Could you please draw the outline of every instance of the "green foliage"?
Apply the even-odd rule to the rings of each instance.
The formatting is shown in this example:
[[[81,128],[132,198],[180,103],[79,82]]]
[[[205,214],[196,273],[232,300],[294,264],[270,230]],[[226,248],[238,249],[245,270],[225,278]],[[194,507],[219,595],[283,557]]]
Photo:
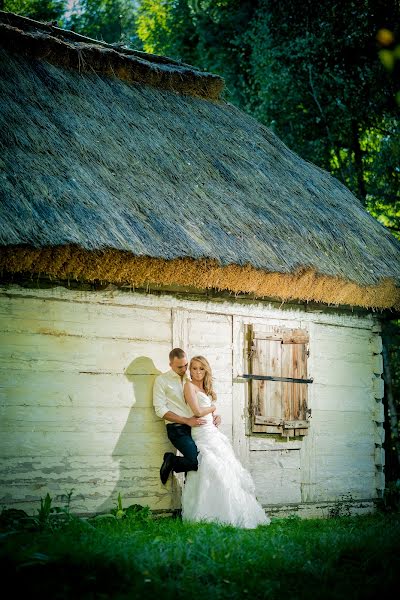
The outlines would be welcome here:
[[[73,489],[65,495],[60,498],[66,498],[66,503],[63,507],[56,506],[52,506],[53,500],[48,492],[45,497],[40,499],[40,507],[37,511],[37,516],[29,516],[25,511],[17,509],[3,509],[0,515],[0,530],[7,530],[11,529],[20,530],[28,530],[32,531],[37,530],[41,531],[48,530],[55,530],[66,525],[65,524],[76,518],[70,513],[70,506]]]
[[[43,500],[41,497],[40,504],[40,509],[38,509],[38,516],[33,519],[33,523],[39,530],[43,530],[47,529],[54,530],[63,526],[72,519],[75,518],[71,515],[70,506],[73,489],[65,495],[66,503],[63,507],[56,506],[52,507],[53,500],[48,492]]]
[[[244,43],[244,38],[248,24],[254,14],[257,3],[250,0],[140,0],[138,11],[138,34],[143,43],[146,51],[168,55],[194,65],[205,70],[220,74],[225,78],[228,90],[229,99],[237,105],[243,105],[243,96],[246,85],[246,69],[242,69],[247,59],[248,49]]]
[[[38,524],[40,528],[44,528],[48,525],[50,520],[50,516],[53,511],[52,507],[51,509],[52,500],[48,492],[45,499],[41,498],[40,504],[40,508],[38,511]]]
[[[168,40],[172,35],[171,24],[169,19],[170,9],[168,5],[170,3],[164,0],[142,0],[139,4],[137,16],[137,33],[143,45],[144,51],[151,53],[168,54],[169,45]]]
[[[136,35],[136,29],[135,10],[134,3],[130,0],[76,0],[68,17],[66,17],[65,26],[81,34],[110,43],[120,43],[133,46],[138,45],[138,39]]]
[[[395,98],[398,105],[400,106],[400,45],[399,41],[391,30],[386,28],[381,28],[378,32],[376,37],[381,48],[379,51],[379,57],[383,65],[389,73],[393,74],[395,80],[397,85]]]
[[[116,507],[111,509],[110,514],[114,515],[118,519],[128,519],[143,523],[148,521],[152,516],[149,506],[144,506],[137,504],[130,505],[126,508],[123,508],[121,493],[119,491]]]
[[[362,139],[362,146],[364,153],[364,177],[368,191],[367,200],[367,209],[396,235],[400,237],[400,129],[400,120],[393,117],[382,120],[381,127],[365,132]]]
[[[161,596],[167,600],[187,596],[201,600],[220,599],[267,598],[277,600],[284,596],[307,600],[312,596],[337,600],[351,596],[355,600],[387,594],[396,582],[400,559],[397,549],[400,530],[399,515],[377,515],[331,519],[274,519],[270,526],[263,526],[251,531],[209,524],[187,524],[167,518],[154,519],[145,526],[129,519],[92,522],[91,526],[81,521],[72,521],[63,530],[22,533],[4,536],[0,544],[0,559],[4,567],[3,586],[9,585],[15,594],[59,598],[115,597],[121,599]]]
[[[122,498],[120,493],[119,492],[117,502],[117,506],[116,508],[111,510],[111,512],[113,515],[114,513],[117,518],[121,518],[126,516],[126,512],[123,509],[122,502]]]
[[[252,44],[252,86],[248,106],[256,117],[272,127],[287,144],[304,158],[330,171],[350,188],[375,216],[381,217],[383,208],[399,200],[398,186],[393,199],[393,184],[390,174],[392,161],[384,162],[380,149],[398,147],[396,131],[398,124],[393,82],[379,60],[375,36],[383,20],[393,18],[392,11],[396,12],[394,3],[369,1],[304,2],[302,11],[295,12],[295,1],[277,4],[268,0],[261,0],[258,14],[250,29]],[[391,215],[385,213],[388,225],[397,226]]]
[[[4,0],[2,10],[8,11],[37,20],[46,22],[55,21],[61,24],[63,16],[65,12],[67,4],[67,0]]]

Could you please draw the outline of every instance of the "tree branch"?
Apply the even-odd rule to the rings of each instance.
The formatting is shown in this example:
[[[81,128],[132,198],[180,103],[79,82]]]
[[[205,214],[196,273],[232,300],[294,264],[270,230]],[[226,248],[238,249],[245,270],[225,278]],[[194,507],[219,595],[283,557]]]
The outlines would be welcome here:
[[[309,80],[311,91],[311,95],[315,102],[317,106],[322,118],[325,125],[326,130],[328,139],[330,143],[332,151],[337,158],[339,164],[339,168],[343,184],[345,181],[345,177],[344,175],[342,161],[341,161],[339,153],[336,153],[335,145],[324,113],[316,94],[312,78],[312,68],[310,64],[308,68],[309,74]]]

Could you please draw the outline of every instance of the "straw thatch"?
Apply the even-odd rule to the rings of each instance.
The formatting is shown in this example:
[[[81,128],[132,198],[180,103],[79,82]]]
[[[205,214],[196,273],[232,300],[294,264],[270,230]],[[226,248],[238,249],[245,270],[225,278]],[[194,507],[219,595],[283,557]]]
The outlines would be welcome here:
[[[75,277],[82,280],[145,285],[188,285],[286,299],[312,300],[354,306],[388,308],[400,307],[399,274],[400,243],[365,211],[357,199],[332,176],[292,153],[272,132],[219,98],[207,74],[161,57],[150,56],[146,68],[143,54],[116,48],[18,17],[18,24],[0,12],[7,35],[1,37],[1,128],[2,212],[0,224],[0,268],[6,273],[41,273],[61,278]],[[168,73],[166,80],[154,76],[154,71]],[[59,43],[71,46],[59,54]]]
[[[75,33],[44,24],[10,13],[0,12],[0,33],[2,47],[31,58],[44,59],[50,63],[84,72],[89,71],[116,77],[127,82],[145,83],[160,88],[169,89],[183,93],[215,100],[219,99],[224,85],[223,80],[214,74],[204,73],[193,67],[173,60],[117,46],[118,51],[108,44],[95,41]]]

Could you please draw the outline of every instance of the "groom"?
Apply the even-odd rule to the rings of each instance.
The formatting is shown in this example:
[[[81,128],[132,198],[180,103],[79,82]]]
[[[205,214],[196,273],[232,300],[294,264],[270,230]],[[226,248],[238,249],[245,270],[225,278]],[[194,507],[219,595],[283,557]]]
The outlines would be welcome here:
[[[185,352],[179,348],[174,348],[169,354],[169,360],[170,370],[158,376],[155,381],[153,391],[153,404],[156,415],[165,420],[168,438],[183,456],[177,456],[171,452],[166,452],[160,470],[160,477],[163,484],[165,484],[171,472],[185,472],[198,469],[197,447],[191,436],[191,427],[201,426],[206,423],[205,418],[196,418],[185,401],[183,390],[184,384],[189,378],[187,374],[188,361]],[[218,427],[222,418],[214,413],[214,424]]]

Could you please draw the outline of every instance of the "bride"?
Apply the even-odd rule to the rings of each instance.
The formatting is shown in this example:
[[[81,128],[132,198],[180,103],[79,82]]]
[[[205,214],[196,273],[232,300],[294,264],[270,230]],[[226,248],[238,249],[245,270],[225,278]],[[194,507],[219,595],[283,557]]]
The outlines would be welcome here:
[[[255,496],[254,484],[250,474],[237,459],[229,440],[213,423],[212,413],[215,408],[216,395],[213,389],[211,368],[206,358],[202,356],[194,356],[190,362],[191,381],[186,382],[184,388],[184,397],[195,416],[204,417],[206,422],[203,426],[192,428],[192,436],[199,451],[199,466],[197,471],[188,471],[182,493],[182,520],[187,521],[210,521],[245,528],[254,528],[261,524],[268,525],[270,521]]]

